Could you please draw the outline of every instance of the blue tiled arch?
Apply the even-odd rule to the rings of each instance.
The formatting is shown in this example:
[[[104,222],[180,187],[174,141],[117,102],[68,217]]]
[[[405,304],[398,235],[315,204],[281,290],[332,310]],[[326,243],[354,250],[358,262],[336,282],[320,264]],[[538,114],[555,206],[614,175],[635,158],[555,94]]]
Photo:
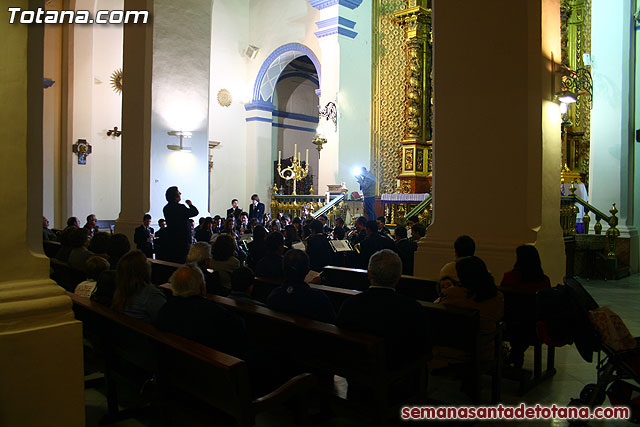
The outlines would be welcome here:
[[[299,43],[291,43],[279,47],[272,52],[266,59],[258,72],[254,86],[252,105],[258,105],[271,106],[276,83],[281,73],[284,69],[292,60],[305,55],[309,57],[316,69],[318,76],[318,81],[321,82],[321,72],[320,63],[318,59],[311,49]]]

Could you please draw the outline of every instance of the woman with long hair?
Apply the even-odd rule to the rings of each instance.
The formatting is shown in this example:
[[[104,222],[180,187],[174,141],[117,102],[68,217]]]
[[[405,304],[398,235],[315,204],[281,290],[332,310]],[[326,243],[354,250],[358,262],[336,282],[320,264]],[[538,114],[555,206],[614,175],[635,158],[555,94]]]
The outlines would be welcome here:
[[[220,281],[221,285],[230,291],[231,287],[231,274],[234,270],[238,269],[241,265],[240,261],[234,256],[237,246],[234,236],[225,233],[220,235],[213,244],[212,251],[212,260],[210,265],[213,270],[219,273]]]
[[[513,270],[506,272],[502,278],[501,286],[510,288],[523,289],[534,291],[545,288],[551,287],[550,278],[544,274],[539,254],[535,246],[529,245],[521,245],[516,250],[516,261]]]
[[[149,322],[155,322],[158,312],[167,300],[164,293],[158,288],[151,284],[151,267],[147,258],[143,252],[139,250],[133,250],[121,257],[117,265],[116,276],[116,287],[113,298],[112,307],[115,310],[135,318]]]

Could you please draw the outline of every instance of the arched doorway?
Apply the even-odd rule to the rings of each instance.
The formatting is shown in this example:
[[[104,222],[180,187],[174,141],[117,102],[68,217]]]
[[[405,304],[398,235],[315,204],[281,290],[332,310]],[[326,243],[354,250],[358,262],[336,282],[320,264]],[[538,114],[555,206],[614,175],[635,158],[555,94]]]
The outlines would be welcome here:
[[[321,70],[318,58],[308,47],[298,43],[290,43],[275,49],[265,60],[259,70],[254,85],[252,102],[245,107],[248,112],[247,121],[247,165],[255,164],[255,168],[248,167],[247,184],[249,192],[268,193],[274,183],[274,167],[280,149],[283,158],[293,157],[293,146],[297,144],[304,161],[306,148],[309,150],[310,173],[314,174],[315,188],[317,189],[318,162],[312,141],[317,124],[318,110],[317,90],[320,86]]]

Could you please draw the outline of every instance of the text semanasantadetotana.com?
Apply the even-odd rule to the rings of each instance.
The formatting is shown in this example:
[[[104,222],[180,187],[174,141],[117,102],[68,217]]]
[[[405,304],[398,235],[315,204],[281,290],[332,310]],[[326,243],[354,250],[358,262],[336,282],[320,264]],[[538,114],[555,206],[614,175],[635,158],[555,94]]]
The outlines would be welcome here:
[[[24,24],[117,24],[140,23],[147,24],[150,12],[142,10],[137,11],[131,10],[100,10],[95,13],[95,19],[88,10],[64,10],[60,11],[56,10],[45,10],[41,8],[34,10],[24,10],[19,7],[9,7],[8,10],[10,14],[9,19],[10,24],[18,23]]]
[[[417,406],[406,406],[401,409],[400,416],[402,420],[423,420],[427,419],[438,420],[444,420],[463,419],[467,420],[514,419],[604,419],[630,419],[630,410],[626,407],[599,407],[592,410],[587,407],[559,407],[554,404],[550,406],[542,406],[538,404],[534,406],[528,406],[523,403],[518,406],[503,406],[502,404],[495,406],[467,407],[439,407]]]

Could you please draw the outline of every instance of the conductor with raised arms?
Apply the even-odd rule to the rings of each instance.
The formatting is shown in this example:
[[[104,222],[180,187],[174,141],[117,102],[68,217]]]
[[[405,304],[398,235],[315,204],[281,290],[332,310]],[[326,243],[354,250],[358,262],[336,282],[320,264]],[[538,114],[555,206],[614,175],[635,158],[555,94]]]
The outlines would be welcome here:
[[[191,243],[191,230],[189,218],[196,216],[199,212],[189,199],[185,201],[186,205],[180,204],[181,198],[181,194],[177,186],[171,186],[166,191],[165,196],[168,203],[163,210],[167,225],[166,230],[168,260],[179,263],[184,263],[186,259]]]

